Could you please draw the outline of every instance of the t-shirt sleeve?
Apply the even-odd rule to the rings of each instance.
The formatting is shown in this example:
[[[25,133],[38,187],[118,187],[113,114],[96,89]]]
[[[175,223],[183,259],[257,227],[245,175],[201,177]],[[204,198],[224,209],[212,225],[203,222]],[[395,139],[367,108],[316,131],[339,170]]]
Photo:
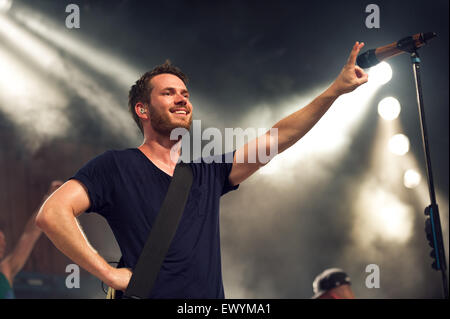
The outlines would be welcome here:
[[[74,176],[69,179],[74,179],[82,183],[87,190],[91,205],[86,212],[96,212],[103,216],[107,216],[108,210],[112,205],[113,201],[113,177],[116,170],[114,166],[113,153],[112,151],[108,151],[87,162]]]
[[[229,181],[229,176],[232,169],[234,156],[235,151],[234,151],[222,155],[222,163],[217,163],[216,166],[216,173],[219,178],[223,181],[223,187],[221,195],[223,195],[233,190],[234,190],[238,189],[239,185],[240,184],[232,186]]]

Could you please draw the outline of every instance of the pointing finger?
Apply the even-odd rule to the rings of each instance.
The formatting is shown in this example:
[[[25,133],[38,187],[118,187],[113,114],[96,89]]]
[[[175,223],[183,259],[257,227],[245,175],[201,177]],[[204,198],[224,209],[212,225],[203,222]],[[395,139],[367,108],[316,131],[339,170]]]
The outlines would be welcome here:
[[[356,62],[357,56],[361,49],[364,45],[364,43],[360,43],[357,41],[354,46],[351,52],[347,62],[348,65],[352,65],[352,66],[356,64]]]

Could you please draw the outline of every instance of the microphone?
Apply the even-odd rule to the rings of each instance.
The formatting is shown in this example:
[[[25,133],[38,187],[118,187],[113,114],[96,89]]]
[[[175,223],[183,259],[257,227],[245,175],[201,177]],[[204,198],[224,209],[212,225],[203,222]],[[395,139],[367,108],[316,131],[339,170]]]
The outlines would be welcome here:
[[[427,43],[427,41],[437,36],[435,32],[428,32],[426,33],[419,33],[412,36],[406,37],[398,41],[385,46],[379,47],[375,49],[372,49],[361,54],[357,58],[357,64],[362,68],[368,68],[376,65],[382,61],[406,52],[412,53],[414,50],[423,46]]]

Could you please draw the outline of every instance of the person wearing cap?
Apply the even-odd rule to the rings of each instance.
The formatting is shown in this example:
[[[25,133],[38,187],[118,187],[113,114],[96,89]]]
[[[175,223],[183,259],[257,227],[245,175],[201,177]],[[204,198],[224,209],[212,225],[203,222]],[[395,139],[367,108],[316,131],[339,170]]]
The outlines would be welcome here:
[[[313,299],[356,299],[351,289],[351,283],[350,278],[342,269],[336,268],[331,268],[324,271],[316,277],[313,283],[313,290],[314,294]]]

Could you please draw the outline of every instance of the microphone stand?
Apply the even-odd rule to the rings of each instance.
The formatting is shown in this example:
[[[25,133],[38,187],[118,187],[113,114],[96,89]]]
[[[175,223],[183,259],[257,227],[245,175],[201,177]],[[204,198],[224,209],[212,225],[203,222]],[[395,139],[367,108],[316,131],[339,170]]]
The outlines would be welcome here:
[[[426,231],[430,244],[434,248],[430,255],[436,259],[432,266],[434,270],[441,271],[443,286],[443,297],[448,300],[448,287],[446,271],[446,258],[444,249],[443,240],[438,206],[436,200],[431,164],[427,130],[426,125],[423,99],[420,72],[420,65],[421,61],[417,51],[418,47],[412,45],[411,47],[405,50],[410,53],[414,76],[415,80],[417,100],[421,126],[422,139],[426,162],[426,168],[429,192],[431,203],[432,204],[425,208],[425,215],[429,216],[429,218],[426,222]]]

